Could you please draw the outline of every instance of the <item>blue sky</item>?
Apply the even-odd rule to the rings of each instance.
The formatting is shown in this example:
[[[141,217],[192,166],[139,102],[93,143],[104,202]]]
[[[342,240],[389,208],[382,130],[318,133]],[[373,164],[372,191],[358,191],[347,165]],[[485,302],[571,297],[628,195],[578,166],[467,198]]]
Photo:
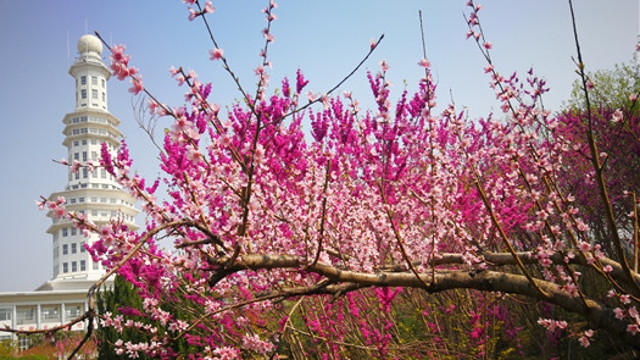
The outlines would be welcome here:
[[[171,65],[194,69],[204,81],[213,81],[212,101],[226,106],[239,96],[228,77],[216,63],[209,61],[207,52],[211,47],[200,21],[188,22],[186,6],[179,1],[78,0],[58,1],[33,0],[28,2],[6,1],[0,2],[0,67],[3,71],[0,93],[0,249],[0,291],[29,291],[51,278],[51,237],[45,232],[51,222],[35,205],[34,200],[63,188],[66,182],[66,170],[50,160],[64,158],[62,117],[74,109],[74,84],[67,72],[75,57],[77,39],[88,31],[98,30],[109,42],[126,45],[132,64],[142,71],[145,86],[165,103],[175,106],[183,104],[182,89],[177,88],[167,70]],[[418,11],[422,9],[428,53],[439,88],[439,106],[444,107],[452,97],[458,106],[466,106],[472,117],[482,117],[498,107],[482,69],[485,64],[475,44],[465,39],[466,26],[462,16],[466,0],[380,1],[305,1],[281,0],[275,12],[278,18],[272,28],[275,39],[268,52],[273,63],[272,90],[283,76],[294,77],[297,67],[303,70],[314,92],[324,92],[338,82],[367,52],[370,39],[385,34],[384,41],[363,68],[378,71],[380,59],[390,63],[389,78],[394,85],[393,97],[397,98],[405,86],[413,91],[422,72],[416,63],[422,56]],[[515,71],[522,73],[532,66],[538,75],[546,78],[552,90],[544,100],[548,108],[556,111],[568,96],[575,76],[572,58],[575,52],[567,2],[558,0],[514,1],[486,0],[480,18],[488,39],[494,43],[492,56],[499,71],[506,74]],[[639,30],[638,0],[576,0],[575,7],[584,60],[588,70],[606,69],[631,59]],[[214,1],[217,11],[208,19],[231,65],[247,88],[254,84],[253,70],[259,63],[258,53],[263,43],[260,31],[266,24],[261,10],[267,1]],[[112,79],[109,83],[109,111],[122,120],[121,129],[130,144],[135,170],[154,179],[158,174],[154,147],[135,121],[134,98],[127,92],[128,84]],[[360,71],[341,88],[355,94],[365,106],[371,103],[364,71]]]

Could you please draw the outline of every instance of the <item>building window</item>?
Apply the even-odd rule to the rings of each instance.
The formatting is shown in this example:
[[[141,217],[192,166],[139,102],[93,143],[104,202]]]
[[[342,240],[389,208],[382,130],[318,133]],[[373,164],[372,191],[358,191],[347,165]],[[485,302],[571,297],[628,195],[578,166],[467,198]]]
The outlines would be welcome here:
[[[16,311],[16,325],[21,325],[33,323],[35,322],[35,309],[33,308],[17,308]]]
[[[77,243],[72,243],[71,246],[71,253],[73,254],[77,253]]]
[[[106,95],[103,91],[102,93],[102,101],[105,102],[106,100]]]
[[[68,273],[68,264],[69,263],[65,262],[63,264],[63,273]]]
[[[68,235],[68,228],[64,227],[66,228],[62,228],[62,235],[63,237],[67,237]]]
[[[99,264],[96,262],[94,262],[92,266],[92,269],[95,270],[99,270]]]
[[[73,227],[71,229],[71,236],[75,236],[77,233],[77,228]]]
[[[24,335],[19,335],[18,338],[19,349],[22,351],[29,349],[32,345],[32,339],[30,336]]]
[[[88,168],[84,167],[83,168],[82,170],[83,174],[83,178],[86,178],[84,179],[88,178]]]
[[[12,308],[0,308],[0,321],[8,321],[12,319]]]
[[[72,264],[71,270],[73,271],[71,272],[77,272],[77,263],[78,262],[74,261],[70,264]]]
[[[106,170],[103,168],[101,168],[100,171],[101,178],[106,179]]]
[[[84,162],[88,161],[88,155],[87,151],[83,151],[82,154],[82,161]]]
[[[65,307],[66,319],[69,320],[76,318],[81,315],[81,309],[80,305],[66,305]]]
[[[63,255],[67,255],[68,253],[68,244],[63,244],[62,247],[62,253]]]
[[[60,315],[59,308],[56,306],[42,306],[41,309],[41,318],[43,322],[55,322],[60,321]]]
[[[76,199],[75,198],[71,198],[73,199],[70,199],[70,204],[75,204],[76,203]]]
[[[98,99],[98,91],[96,89],[92,89],[92,99]]]
[[[75,142],[74,140],[73,146],[75,147],[79,146],[79,142],[77,139]]]
[[[82,140],[82,145],[87,145],[87,140],[85,139]]]
[[[80,263],[80,271],[86,271],[86,262],[85,260],[81,260]]]
[[[93,76],[92,75],[91,80],[92,85],[97,85],[97,76]]]
[[[79,179],[79,172],[75,172],[74,175],[75,173],[74,177],[76,181],[77,180]]]
[[[106,84],[106,83],[105,79],[101,78],[102,89],[103,88],[105,88]]]
[[[82,89],[81,92],[81,99],[86,99],[87,97],[87,91],[84,89]]]
[[[86,80],[87,82],[86,76],[81,76],[81,85],[86,85]]]
[[[84,241],[80,243],[80,252],[86,252],[85,244],[87,244]]]

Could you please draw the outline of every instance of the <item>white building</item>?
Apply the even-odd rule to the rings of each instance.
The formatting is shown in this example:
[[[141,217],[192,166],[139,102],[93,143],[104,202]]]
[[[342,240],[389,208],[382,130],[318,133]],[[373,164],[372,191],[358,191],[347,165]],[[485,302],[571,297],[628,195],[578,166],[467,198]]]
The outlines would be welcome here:
[[[6,326],[22,330],[51,328],[79,316],[87,310],[87,294],[89,287],[104,275],[105,271],[99,263],[93,261],[84,246],[93,242],[98,236],[87,238],[66,219],[57,219],[50,213],[52,224],[48,230],[52,236],[53,278],[31,292],[20,292],[0,293],[0,330]],[[68,72],[75,80],[76,107],[63,118],[65,139],[62,144],[67,147],[69,164],[77,160],[83,165],[89,162],[99,165],[102,142],[106,143],[112,154],[119,148],[122,135],[117,127],[121,121],[107,111],[107,82],[110,77],[110,71],[101,59],[103,47],[99,39],[92,35],[83,35],[78,42],[78,57]],[[134,218],[138,212],[134,207],[135,199],[122,189],[118,183],[103,168],[97,167],[91,172],[88,167],[82,167],[76,173],[69,167],[67,184],[64,190],[51,194],[49,199],[54,201],[60,196],[65,197],[67,210],[83,213],[98,226],[118,218],[135,229]],[[83,330],[86,324],[80,322],[72,329]],[[0,339],[13,336],[0,331]],[[28,344],[20,342],[22,347]]]

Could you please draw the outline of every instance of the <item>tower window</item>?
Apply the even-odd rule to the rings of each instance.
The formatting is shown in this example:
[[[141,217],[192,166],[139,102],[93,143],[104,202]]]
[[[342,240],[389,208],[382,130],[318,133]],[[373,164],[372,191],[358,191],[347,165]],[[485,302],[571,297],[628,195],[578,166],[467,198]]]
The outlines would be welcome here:
[[[63,273],[67,273],[68,271],[68,264],[69,263],[65,262],[63,264]]]
[[[62,253],[63,255],[67,255],[68,253],[68,244],[63,244],[62,249]]]
[[[92,99],[98,99],[98,91],[96,89],[92,89]]]
[[[73,254],[77,253],[77,243],[72,243],[71,246],[71,253]]]
[[[72,272],[76,272],[77,270],[77,263],[78,262],[74,261],[72,263]]]
[[[73,146],[75,147],[79,146],[79,142],[76,140],[75,142],[74,140]]]
[[[87,145],[87,140],[85,139],[82,140],[82,145]]]
[[[66,228],[62,228],[62,235],[63,237],[67,237],[68,235],[68,228],[64,227]]]
[[[71,235],[74,236],[77,234],[77,228],[73,227],[71,229]],[[73,250],[73,246],[72,244],[72,248]]]
[[[97,77],[95,76],[93,76],[92,75],[91,80],[92,85],[97,85]]]
[[[103,102],[106,101],[106,95],[103,91],[102,93],[102,100]]]
[[[106,84],[105,79],[101,79],[102,88],[105,88]]]
[[[80,263],[80,271],[86,271],[86,262],[85,260],[81,260]]]
[[[81,85],[86,85],[86,83],[87,79],[86,76],[81,76]]]
[[[88,155],[87,151],[83,151],[82,154],[82,158],[83,160],[81,161],[86,162],[88,159]]]
[[[81,92],[81,97],[82,99],[86,99],[87,97],[87,93],[85,89],[82,89]]]

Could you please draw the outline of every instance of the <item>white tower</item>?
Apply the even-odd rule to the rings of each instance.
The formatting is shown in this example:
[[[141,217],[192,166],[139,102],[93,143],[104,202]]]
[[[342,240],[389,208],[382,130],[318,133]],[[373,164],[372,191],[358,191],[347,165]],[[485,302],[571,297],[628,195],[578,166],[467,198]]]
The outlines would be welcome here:
[[[107,103],[107,83],[111,73],[101,59],[102,45],[99,39],[92,35],[84,35],[79,40],[77,45],[79,56],[69,70],[69,74],[75,78],[76,107],[74,111],[66,115],[63,120],[65,138],[62,144],[68,148],[68,158],[70,164],[77,160],[84,166],[89,162],[99,166],[102,143],[106,143],[112,155],[119,148],[122,135],[118,128],[120,120],[108,112]],[[135,228],[134,219],[138,212],[134,207],[135,199],[126,192],[121,187],[105,169],[98,166],[91,172],[88,167],[83,166],[76,173],[69,166],[68,181],[65,190],[51,194],[49,199],[54,200],[60,196],[65,197],[67,210],[85,214],[87,218],[99,226],[109,222],[113,219],[121,219],[130,227]],[[87,238],[73,226],[69,219],[57,219],[50,213],[53,222],[48,231],[53,237],[53,279],[39,287],[38,290],[87,289],[89,285],[99,279],[105,272],[100,263],[94,262],[84,246],[95,241],[96,235]]]

